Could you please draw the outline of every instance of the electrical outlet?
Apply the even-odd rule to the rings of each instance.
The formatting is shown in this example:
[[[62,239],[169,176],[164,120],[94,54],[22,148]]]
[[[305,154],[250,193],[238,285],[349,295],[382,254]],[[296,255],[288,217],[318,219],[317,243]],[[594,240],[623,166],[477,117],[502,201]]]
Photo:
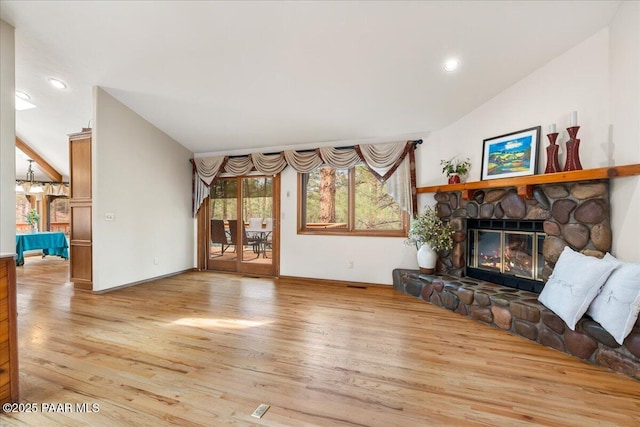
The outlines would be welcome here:
[[[349,262],[348,260],[347,268],[349,269],[353,269],[354,267],[354,261],[350,260]]]
[[[158,257],[154,257],[153,260],[153,264],[155,265],[159,265],[159,259]]]
[[[108,221],[114,221],[115,219],[115,214],[113,213],[105,213],[105,220]]]

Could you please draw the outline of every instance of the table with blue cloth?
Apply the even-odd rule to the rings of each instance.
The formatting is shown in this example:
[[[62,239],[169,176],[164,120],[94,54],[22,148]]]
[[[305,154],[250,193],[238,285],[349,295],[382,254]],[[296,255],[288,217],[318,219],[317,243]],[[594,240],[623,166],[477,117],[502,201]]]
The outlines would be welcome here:
[[[41,249],[43,256],[50,255],[54,255],[59,256],[65,259],[69,259],[68,248],[68,243],[65,234],[61,232],[37,232],[39,233],[20,234],[16,234],[16,265],[21,267],[24,263],[24,251],[35,250]]]

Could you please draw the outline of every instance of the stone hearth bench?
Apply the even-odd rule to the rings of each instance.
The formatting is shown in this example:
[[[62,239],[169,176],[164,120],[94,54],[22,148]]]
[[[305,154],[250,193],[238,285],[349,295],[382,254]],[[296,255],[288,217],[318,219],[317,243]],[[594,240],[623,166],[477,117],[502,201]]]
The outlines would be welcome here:
[[[536,300],[538,295],[529,291],[518,290],[467,277],[461,278],[446,276],[422,275],[418,270],[394,269],[393,274],[394,289],[470,318],[537,342],[541,344],[634,378],[640,380],[640,318],[636,323],[634,329],[624,342],[623,346],[619,345],[609,333],[596,322],[585,316],[577,325],[575,331],[571,331],[562,319]]]

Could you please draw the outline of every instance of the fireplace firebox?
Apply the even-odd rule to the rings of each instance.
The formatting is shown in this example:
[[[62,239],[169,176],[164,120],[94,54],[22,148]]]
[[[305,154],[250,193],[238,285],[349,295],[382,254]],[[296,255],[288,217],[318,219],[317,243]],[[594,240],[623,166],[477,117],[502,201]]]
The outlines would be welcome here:
[[[543,220],[527,220],[467,219],[467,263],[466,274],[471,277],[518,289],[540,293],[544,285],[542,274],[544,266],[543,245],[546,235],[543,230]]]

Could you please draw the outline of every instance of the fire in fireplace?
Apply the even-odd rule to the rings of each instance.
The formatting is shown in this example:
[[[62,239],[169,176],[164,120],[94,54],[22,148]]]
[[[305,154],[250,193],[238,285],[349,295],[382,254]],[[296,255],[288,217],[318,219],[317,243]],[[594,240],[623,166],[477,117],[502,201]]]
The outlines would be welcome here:
[[[542,271],[544,267],[544,258],[542,252],[544,239],[546,235],[543,231],[543,221],[529,220],[497,220],[491,219],[483,220],[467,219],[468,249],[467,275],[518,289],[522,289],[539,293],[544,285],[542,275]]]

